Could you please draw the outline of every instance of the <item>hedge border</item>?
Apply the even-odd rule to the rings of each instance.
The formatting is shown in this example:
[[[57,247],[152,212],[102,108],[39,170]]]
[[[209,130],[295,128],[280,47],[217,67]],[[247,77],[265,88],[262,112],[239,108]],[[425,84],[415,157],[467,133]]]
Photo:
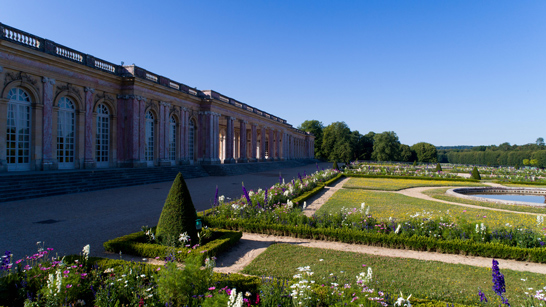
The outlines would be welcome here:
[[[456,178],[439,178],[433,177],[411,176],[401,176],[379,175],[374,175],[352,174],[343,174],[347,177],[364,178],[376,178],[399,179],[420,180],[443,181],[451,181],[472,182],[476,182],[478,183],[482,181],[474,179]]]
[[[308,191],[297,197],[292,200],[295,203],[299,205],[302,202],[310,198],[320,192],[324,187],[328,186],[336,181],[340,179],[345,176],[341,173],[339,173],[339,174],[332,178],[324,182],[318,183],[316,188],[312,189],[314,190]]]
[[[215,256],[222,252],[227,250],[239,242],[243,232],[223,229],[213,229],[213,231],[222,233],[220,237],[204,245],[194,249],[186,248],[175,248],[158,244],[147,243],[143,243],[146,239],[145,233],[141,231],[113,239],[103,243],[105,250],[116,253],[121,252],[127,254],[151,258],[160,257],[166,257],[170,252],[174,253],[174,257],[179,261],[183,261],[189,254],[196,254],[200,255],[203,261],[207,257]]]
[[[409,250],[437,252],[451,254],[456,254],[504,259],[509,259],[542,263],[546,263],[546,248],[523,248],[508,246],[496,243],[488,243],[474,242],[467,240],[439,240],[432,238],[414,235],[410,237],[402,236],[392,233],[388,234],[376,233],[369,233],[357,230],[347,229],[338,229],[328,228],[322,229],[312,228],[307,225],[297,226],[274,224],[266,224],[258,222],[254,222],[235,220],[223,220],[207,217],[206,220],[210,225],[227,229],[234,229],[247,232],[274,235],[289,236],[298,238],[315,239],[331,241],[337,241],[345,243],[355,243],[359,244]]]
[[[508,181],[503,181],[497,180],[492,182],[502,184],[511,184],[528,185],[545,186],[546,186],[546,182],[526,182]]]

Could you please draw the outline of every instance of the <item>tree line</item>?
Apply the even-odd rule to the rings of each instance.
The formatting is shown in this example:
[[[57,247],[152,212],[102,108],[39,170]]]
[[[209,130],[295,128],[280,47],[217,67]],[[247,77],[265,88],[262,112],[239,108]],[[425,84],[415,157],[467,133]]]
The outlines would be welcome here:
[[[507,142],[498,145],[482,146],[477,146],[466,149],[459,149],[455,148],[438,150],[438,161],[444,163],[469,164],[477,165],[498,166],[536,166],[542,168],[546,167],[546,146],[543,138],[539,137],[536,142],[523,145],[511,145]]]
[[[301,130],[312,133],[315,137],[315,158],[331,161],[347,162],[357,160],[390,161],[413,162],[430,162],[435,163],[438,159],[438,153],[436,147],[429,143],[421,142],[411,146],[400,143],[398,137],[394,131],[387,131],[380,133],[376,133],[371,131],[364,135],[361,134],[356,130],[352,132],[345,122],[335,122],[325,127],[319,120],[306,120],[297,128]]]

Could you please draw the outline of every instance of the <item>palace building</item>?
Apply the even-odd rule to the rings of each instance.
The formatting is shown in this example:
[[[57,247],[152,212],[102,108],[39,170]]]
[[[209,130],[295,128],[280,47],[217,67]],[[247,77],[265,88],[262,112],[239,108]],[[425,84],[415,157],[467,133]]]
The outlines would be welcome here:
[[[0,23],[0,172],[40,170],[140,167],[155,167],[186,164],[244,163],[314,158],[314,135],[296,129],[285,120],[214,91],[196,89],[133,65],[117,65]]]

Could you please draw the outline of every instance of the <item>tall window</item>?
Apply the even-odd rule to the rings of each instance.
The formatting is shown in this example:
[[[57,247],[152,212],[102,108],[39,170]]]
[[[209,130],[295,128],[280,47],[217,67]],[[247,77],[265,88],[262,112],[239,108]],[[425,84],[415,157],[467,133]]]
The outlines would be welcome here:
[[[8,166],[8,170],[18,171],[21,170],[30,170],[30,138],[31,116],[31,103],[30,96],[22,89],[18,88],[14,88],[9,91],[8,96],[9,101],[8,104],[7,125],[6,146],[7,151],[6,155]]]
[[[145,153],[145,160],[147,161],[148,165],[152,166],[153,165],[154,155],[154,117],[151,111],[148,111],[145,116],[146,120],[145,129],[145,140],[146,144]]]
[[[74,168],[75,146],[75,109],[74,104],[68,97],[62,97],[59,101],[58,107],[59,106],[57,126],[57,157],[60,169]]]
[[[109,111],[105,104],[100,103],[97,107],[96,111],[97,115],[96,120],[96,157],[97,167],[108,167],[109,157],[109,149],[110,141],[109,143],[110,130]]]
[[[195,124],[193,118],[191,121],[190,119],[189,126],[188,149],[188,153],[190,161],[194,161],[195,157],[194,156],[194,150],[195,130]]]
[[[169,138],[169,158],[172,162],[176,160],[176,147],[177,143],[176,140],[177,136],[176,129],[176,122],[175,118],[172,116],[170,117],[169,128],[170,133]]]

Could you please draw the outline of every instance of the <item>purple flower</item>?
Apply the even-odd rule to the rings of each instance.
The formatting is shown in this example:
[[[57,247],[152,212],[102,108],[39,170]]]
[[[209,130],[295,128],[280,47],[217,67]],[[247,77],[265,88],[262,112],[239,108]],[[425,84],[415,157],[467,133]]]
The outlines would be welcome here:
[[[303,181],[301,176],[299,172],[298,173],[298,177],[301,183],[303,184]]]
[[[480,298],[480,302],[488,302],[488,301],[484,293],[480,290],[479,290],[478,294]]]
[[[494,259],[492,261],[492,273],[493,291],[502,299],[502,303],[508,306],[510,306],[507,299],[503,297],[503,293],[506,293],[504,276],[500,271],[498,265],[498,261]]]
[[[282,185],[282,180],[283,182],[282,178],[281,173],[279,173],[279,184]]]
[[[242,189],[245,197],[247,201],[247,204],[251,206],[252,204],[252,202],[246,189],[244,185],[244,182],[242,185]]]
[[[214,207],[218,205],[218,185],[216,185],[216,188],[214,202],[213,207]]]

